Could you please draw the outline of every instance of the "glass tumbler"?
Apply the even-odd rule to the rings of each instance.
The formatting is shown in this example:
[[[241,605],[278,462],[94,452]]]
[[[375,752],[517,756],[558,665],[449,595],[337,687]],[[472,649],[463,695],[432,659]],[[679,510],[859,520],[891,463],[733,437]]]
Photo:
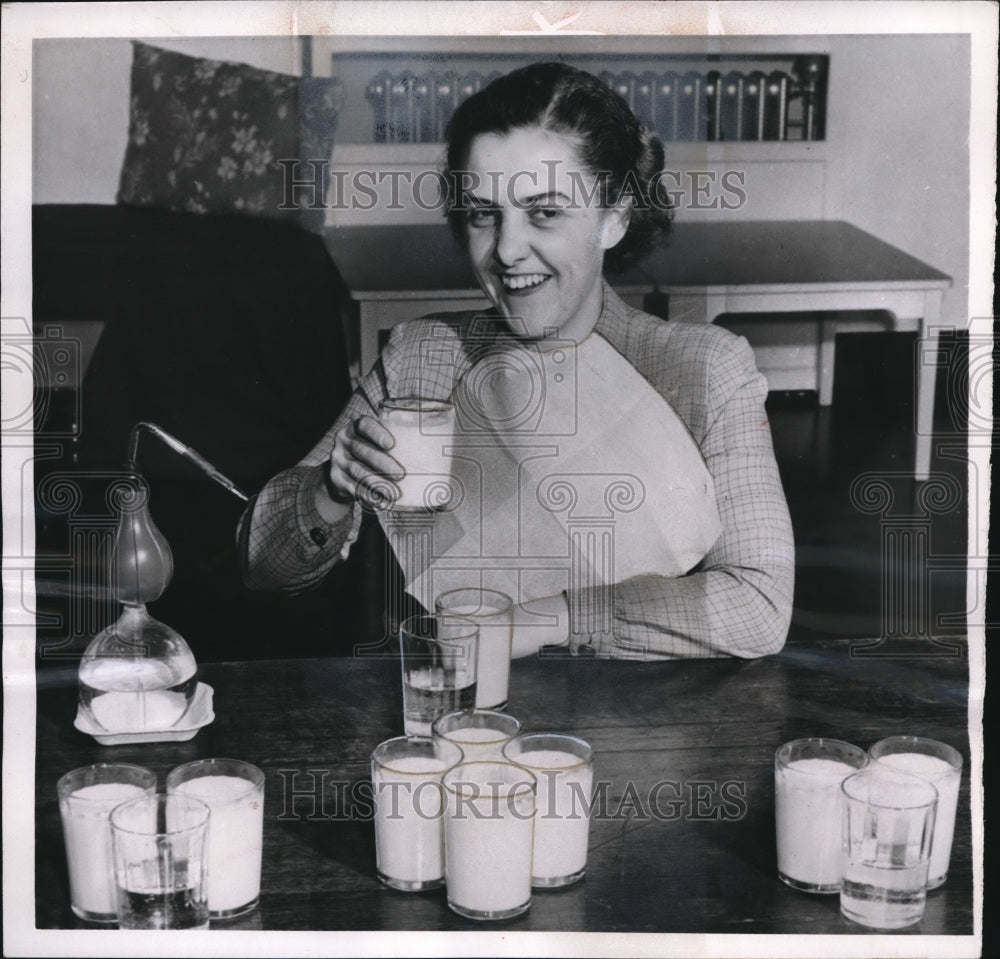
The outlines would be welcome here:
[[[209,834],[209,858],[208,902],[211,919],[227,919],[253,911],[259,903],[263,842],[264,773],[253,764],[231,759],[205,759],[178,766],[170,772],[166,781],[167,792],[196,797],[210,806],[212,816]]]
[[[864,926],[880,929],[900,929],[917,923],[924,915],[929,864],[937,802],[937,789],[927,780],[875,763],[845,779],[842,788],[845,798],[842,826],[842,879],[840,893],[840,910],[845,917]]]
[[[433,723],[432,732],[435,737],[447,739],[460,746],[465,756],[465,761],[501,759],[501,750],[506,743],[520,732],[521,723],[514,717],[500,711],[480,709],[466,709],[445,714]]]
[[[206,929],[209,923],[208,892],[208,836],[210,809],[205,803],[193,797],[175,794],[159,794],[130,800],[116,807],[110,817],[119,927],[123,929],[150,930],[176,929],[183,930]]]
[[[462,750],[454,743],[422,737],[405,736],[383,741],[371,754],[371,771],[375,809],[375,834],[377,871],[380,881],[392,888],[405,891],[420,891],[443,886],[445,879],[442,777],[463,760]]]
[[[416,397],[386,398],[380,405],[379,418],[395,439],[389,453],[404,470],[405,475],[395,483],[399,496],[385,489],[375,490],[389,509],[400,511],[447,509],[453,498],[452,453],[455,414],[451,403],[445,400]]]
[[[593,784],[593,756],[590,744],[576,737],[551,733],[538,733],[519,736],[509,741],[503,748],[504,759],[530,769],[537,781],[536,813],[533,846],[532,887],[553,888],[568,885],[581,879],[585,873],[588,850],[591,793]]]
[[[130,764],[114,763],[100,763],[71,771],[62,776],[57,784],[70,884],[71,909],[79,918],[94,922],[117,922],[117,899],[112,862],[109,817],[112,810],[122,802],[145,795],[154,795],[156,788],[156,775],[148,769]]]
[[[840,889],[841,824],[843,803],[841,785],[845,778],[868,764],[868,757],[860,748],[839,740],[822,738],[808,738],[785,743],[775,753],[775,815],[778,875],[787,885],[804,892],[835,893]]]
[[[446,792],[445,835],[447,903],[453,911],[467,918],[479,920],[507,919],[525,912],[530,907],[532,860],[533,824],[535,810],[536,780],[530,771],[509,762],[478,762],[460,763],[444,776],[443,783]]]
[[[942,885],[947,877],[952,846],[963,760],[961,754],[951,746],[931,739],[912,736],[893,736],[878,741],[868,750],[872,761],[925,778],[934,784],[938,792],[938,802],[927,889],[933,889]]]
[[[479,629],[475,621],[448,615],[419,614],[403,620],[399,631],[401,654],[404,718],[404,730],[407,735],[430,736],[432,723],[444,713],[474,707],[476,695]]]
[[[486,709],[502,709],[507,704],[513,629],[513,601],[509,596],[499,591],[474,587],[466,587],[447,591],[438,596],[435,602],[436,612],[457,614],[471,619],[477,623],[480,631],[476,707]]]

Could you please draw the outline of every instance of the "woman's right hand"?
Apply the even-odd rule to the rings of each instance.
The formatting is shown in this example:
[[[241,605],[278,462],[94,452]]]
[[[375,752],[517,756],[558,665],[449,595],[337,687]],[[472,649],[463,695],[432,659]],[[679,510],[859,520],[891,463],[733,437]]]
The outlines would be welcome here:
[[[388,452],[394,445],[394,437],[376,417],[361,414],[335,434],[333,449],[328,460],[325,493],[317,496],[317,506],[324,519],[333,522],[342,517],[355,499],[374,507],[382,507],[398,498],[399,490],[395,483],[405,475],[401,466]]]

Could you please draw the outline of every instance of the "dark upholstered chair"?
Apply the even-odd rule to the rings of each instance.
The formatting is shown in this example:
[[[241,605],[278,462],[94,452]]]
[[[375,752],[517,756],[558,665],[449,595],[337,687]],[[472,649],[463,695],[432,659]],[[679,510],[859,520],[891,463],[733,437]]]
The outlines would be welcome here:
[[[332,422],[350,393],[342,314],[347,302],[345,287],[319,236],[288,223],[238,216],[210,216],[117,206],[38,206],[33,213],[34,329],[49,347],[61,335],[73,342],[79,323],[103,328],[79,393],[62,400],[73,409],[60,428],[57,403],[46,410],[53,423],[37,422],[36,509],[39,549],[39,605],[51,611],[40,620],[39,645],[43,659],[78,653],[99,623],[109,529],[108,485],[126,460],[130,430],[137,421],[151,420],[195,449],[249,493],[304,454]],[[146,435],[139,445],[139,466],[151,485],[151,513],[175,552],[174,582],[149,611],[185,636],[199,661],[347,653],[355,640],[344,608],[348,597],[357,605],[359,585],[370,573],[337,569],[318,591],[293,598],[251,593],[242,586],[235,551],[235,528],[243,504],[156,440]],[[62,479],[76,486],[79,501],[68,505],[58,492]]]

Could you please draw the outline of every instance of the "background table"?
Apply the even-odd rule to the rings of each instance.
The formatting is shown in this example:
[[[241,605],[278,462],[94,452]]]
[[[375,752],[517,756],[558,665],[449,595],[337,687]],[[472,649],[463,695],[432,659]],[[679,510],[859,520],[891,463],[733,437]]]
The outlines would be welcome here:
[[[668,296],[670,319],[710,323],[723,314],[813,312],[821,315],[815,365],[802,371],[805,377],[770,386],[817,389],[820,405],[829,405],[833,398],[835,339],[838,332],[878,332],[887,328],[883,319],[861,316],[866,311],[886,311],[891,332],[918,331],[922,344],[916,365],[916,435],[915,474],[918,479],[928,478],[930,460],[937,340],[942,325],[940,313],[942,293],[952,282],[947,275],[851,224],[843,221],[737,221],[730,223],[679,223],[669,243],[656,249],[641,265],[660,293]]]
[[[770,367],[765,350],[757,349],[757,361],[773,389],[816,389],[822,406],[832,402],[836,333],[892,330],[919,332],[923,344],[916,368],[916,478],[925,479],[929,474],[938,333],[942,327],[957,328],[956,322],[940,318],[942,292],[952,283],[947,275],[853,225],[842,221],[738,221],[676,223],[668,240],[628,273],[608,278],[628,303],[673,320],[710,323],[723,314],[770,314],[768,322],[782,328],[790,325],[772,315],[813,313],[820,317],[818,333],[791,345],[800,356],[794,367]],[[327,231],[326,244],[359,308],[359,369],[366,370],[377,354],[380,334],[399,322],[436,311],[485,308],[487,304],[462,253],[445,224],[428,226],[350,227]],[[880,317],[864,316],[865,311],[884,311]]]
[[[790,889],[775,877],[773,754],[780,743],[807,735],[842,738],[866,748],[884,735],[915,733],[952,743],[965,757],[951,872],[946,885],[929,894],[925,918],[908,933],[969,935],[973,932],[967,719],[967,659],[927,642],[920,652],[940,655],[887,660],[853,655],[850,641],[792,642],[779,655],[752,661],[729,659],[638,663],[559,658],[529,659],[513,663],[509,708],[529,731],[554,730],[576,733],[594,745],[598,801],[591,827],[588,873],[582,882],[561,891],[536,892],[527,915],[488,927],[501,930],[830,934],[865,933],[839,916],[837,896],[810,896]],[[226,755],[259,764],[267,773],[261,905],[255,914],[217,928],[299,930],[465,930],[486,928],[449,912],[443,890],[411,895],[386,889],[376,880],[373,830],[365,787],[371,750],[378,742],[402,732],[399,662],[393,657],[203,664],[200,676],[214,687],[216,719],[188,743],[103,747],[71,726],[76,706],[75,671],[44,673],[39,690],[36,816],[36,920],[39,928],[85,928],[71,913],[55,783],[71,768],[99,761],[132,761],[156,770],[161,785],[172,767],[197,758]]]

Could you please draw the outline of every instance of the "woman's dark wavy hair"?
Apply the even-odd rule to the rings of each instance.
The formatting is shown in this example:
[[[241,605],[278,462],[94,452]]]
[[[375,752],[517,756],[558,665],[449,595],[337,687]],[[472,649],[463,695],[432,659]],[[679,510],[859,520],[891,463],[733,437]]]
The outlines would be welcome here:
[[[614,273],[626,269],[646,255],[667,234],[673,213],[671,198],[663,181],[664,152],[661,142],[642,126],[623,99],[592,74],[556,61],[527,66],[500,77],[463,102],[454,113],[446,129],[447,150],[444,180],[447,197],[446,211],[453,231],[461,243],[465,242],[461,171],[465,170],[472,141],[481,134],[505,134],[514,129],[535,126],[573,138],[581,162],[602,183],[602,204],[612,205],[624,196],[631,199],[629,226],[623,239],[605,254],[605,266]]]

